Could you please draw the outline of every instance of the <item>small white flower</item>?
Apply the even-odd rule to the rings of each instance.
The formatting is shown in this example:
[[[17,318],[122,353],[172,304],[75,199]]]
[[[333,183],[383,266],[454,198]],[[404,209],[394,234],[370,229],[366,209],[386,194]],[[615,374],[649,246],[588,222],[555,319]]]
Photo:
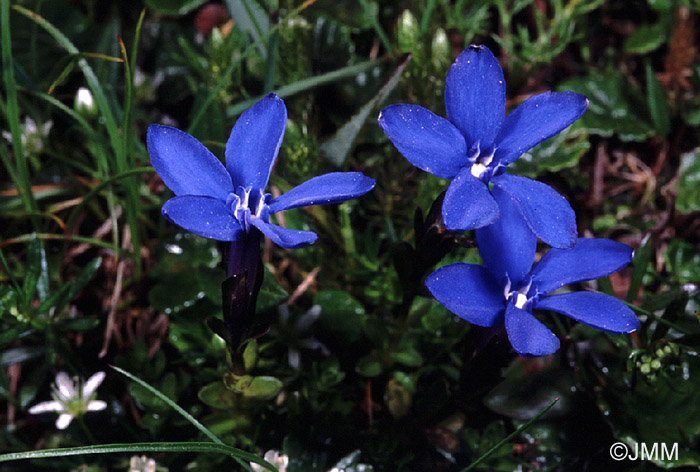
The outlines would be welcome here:
[[[89,411],[97,411],[105,409],[108,405],[103,401],[95,399],[97,389],[104,379],[106,374],[102,371],[92,375],[84,384],[78,377],[71,379],[66,372],[59,372],[56,377],[52,394],[53,400],[40,403],[29,409],[29,414],[38,414],[48,412],[55,412],[60,413],[55,425],[59,429],[66,429],[74,418],[80,416]]]
[[[156,462],[155,460],[144,455],[140,456],[131,456],[128,472],[156,472]]]
[[[289,461],[288,455],[281,454],[277,451],[273,450],[269,450],[264,455],[263,459],[276,467],[279,472],[286,472]],[[263,467],[258,464],[254,463],[250,463],[251,467],[257,472],[262,471],[267,471]]]
[[[51,120],[39,125],[31,118],[28,115],[21,126],[21,141],[24,148],[29,154],[40,154],[44,148],[44,143],[52,127],[53,123]],[[9,131],[3,130],[2,135],[8,142],[12,143],[12,136]]]

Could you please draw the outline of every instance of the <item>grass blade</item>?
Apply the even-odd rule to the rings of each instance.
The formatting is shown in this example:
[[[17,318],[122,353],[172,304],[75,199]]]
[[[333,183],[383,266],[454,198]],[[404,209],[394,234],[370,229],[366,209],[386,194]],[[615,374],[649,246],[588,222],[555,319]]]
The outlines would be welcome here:
[[[260,42],[265,41],[274,33],[275,33],[284,22],[295,16],[315,2],[315,0],[307,0],[301,5],[293,10],[281,21],[270,28],[262,38],[254,43],[249,44],[236,60],[232,62],[224,73],[221,79],[211,91],[204,102],[200,107],[187,129],[187,133],[191,134],[205,114],[208,108],[219,92],[222,87],[232,74],[238,67],[244,59],[246,59]]]
[[[147,383],[130,373],[116,366],[110,366],[115,370],[141,386],[160,399],[182,416],[216,444],[223,445],[222,441],[191,415],[174,402],[168,397]]]
[[[31,191],[31,185],[28,166],[21,138],[22,134],[20,123],[18,101],[11,47],[11,40],[9,0],[1,0],[0,9],[1,49],[3,72],[3,80],[5,85],[7,104],[7,112],[16,164],[16,186],[27,211],[37,211],[38,207]],[[10,161],[3,158],[6,166],[10,165]],[[13,174],[8,168],[8,173]]]
[[[549,404],[530,420],[518,428],[512,433],[504,438],[500,441],[474,462],[461,471],[464,472],[471,470],[486,459],[506,443],[529,428],[531,425],[548,411],[559,401],[560,397],[557,397]]]
[[[392,58],[387,56],[382,59],[378,59],[367,61],[320,75],[307,78],[281,87],[274,92],[279,96],[285,98],[304,91],[341,80],[357,76],[360,73],[370,69],[385,62]],[[233,105],[226,110],[227,117],[234,117],[240,114],[260,100],[264,96],[259,96]]]
[[[85,58],[81,57],[77,63],[83,74],[89,87],[92,92],[98,107],[104,119],[111,145],[117,157],[121,146],[121,139],[118,125],[115,118],[103,89],[95,73]],[[64,34],[41,16],[32,11],[18,5],[13,5],[13,9],[25,16],[43,28],[61,46],[68,52],[73,55],[79,55],[80,51],[76,47]],[[10,2],[7,0],[3,0],[3,5]]]
[[[197,452],[226,454],[236,459],[257,463],[273,472],[278,472],[273,465],[256,455],[224,444],[216,444],[208,442],[156,442],[152,443],[139,443],[113,444],[67,448],[63,448],[0,454],[0,462],[5,462],[28,459],[39,459],[57,457],[64,457],[89,454],[135,453],[150,452],[166,452],[189,453]]]

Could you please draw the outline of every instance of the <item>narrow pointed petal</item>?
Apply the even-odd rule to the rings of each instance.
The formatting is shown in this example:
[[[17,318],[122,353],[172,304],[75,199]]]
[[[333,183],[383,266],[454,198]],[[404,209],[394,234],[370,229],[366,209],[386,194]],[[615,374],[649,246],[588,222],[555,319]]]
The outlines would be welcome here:
[[[62,413],[64,414],[59,415],[58,419],[57,419],[55,424],[57,428],[57,429],[62,430],[66,429],[72,421],[73,420],[73,416],[67,413]]]
[[[487,184],[472,175],[470,168],[463,168],[449,186],[442,205],[442,215],[445,226],[449,231],[458,232],[478,228],[492,224],[499,218],[499,210],[498,205],[489,191]]]
[[[70,377],[66,372],[61,371],[56,375],[55,382],[57,388],[60,396],[64,399],[68,400],[76,396],[76,390],[73,381]]]
[[[560,346],[559,339],[543,324],[533,316],[530,312],[516,307],[509,302],[505,312],[505,326],[509,340],[514,349],[520,356],[527,357],[533,357],[550,355],[558,350]]]
[[[148,127],[147,142],[151,162],[156,171],[169,189],[176,195],[203,195],[220,198],[225,198],[228,193],[233,190],[231,178],[222,163],[203,145],[195,138],[184,132],[168,126],[152,125]]]
[[[588,99],[583,95],[569,91],[565,92],[546,92],[532,97],[525,101],[507,116],[495,141],[497,150],[494,156],[495,161],[504,165],[510,164],[526,151],[557,134],[569,126],[583,115],[588,105]]]
[[[252,218],[251,223],[273,242],[283,248],[292,249],[302,247],[311,244],[317,239],[317,235],[313,232],[296,230],[284,228],[274,224],[267,223],[258,218]]]
[[[235,187],[251,187],[255,190],[264,190],[282,142],[286,126],[287,112],[284,102],[276,95],[271,93],[259,101],[241,115],[235,124],[226,145],[226,167],[231,176]]]
[[[359,172],[336,172],[315,177],[288,191],[271,202],[269,208],[271,213],[289,209],[314,205],[321,205],[338,203],[361,196],[373,189],[376,184],[376,180],[366,176]]]
[[[483,266],[463,263],[456,263],[439,268],[426,279],[425,285],[435,299],[453,313],[471,323],[485,327],[494,326],[502,321],[505,300],[503,290],[491,274]]]
[[[477,229],[475,233],[478,245],[479,252],[486,266],[497,280],[501,280],[507,275],[513,287],[519,285],[529,273],[535,258],[537,239],[509,197],[498,187],[493,187],[492,194],[499,207],[500,217],[494,224]]]
[[[579,238],[577,244],[571,249],[550,249],[535,266],[532,271],[533,285],[540,293],[550,293],[562,287],[573,283],[595,279],[609,275],[620,270],[632,261],[634,250],[625,244],[608,239]]]
[[[452,179],[467,162],[465,139],[457,128],[447,120],[418,105],[410,105],[400,104],[387,107],[380,113],[378,121],[380,126],[400,153],[415,166],[439,177]]]
[[[103,410],[107,408],[107,403],[103,401],[99,400],[94,400],[89,402],[87,406],[87,411],[98,411]]]
[[[468,148],[478,142],[481,149],[486,149],[493,143],[505,117],[505,83],[502,70],[498,62],[490,50],[484,46],[471,45],[462,52],[451,67],[447,76],[445,88],[445,104],[448,119],[461,131],[465,138]]]
[[[97,372],[88,379],[83,386],[82,390],[82,394],[83,398],[89,398],[95,392],[106,376],[105,372]]]
[[[55,412],[62,411],[63,407],[61,403],[57,401],[46,401],[33,406],[27,411],[31,414],[39,414],[47,412]]]
[[[507,174],[503,174],[490,180],[509,196],[534,234],[545,243],[556,248],[571,248],[576,244],[577,236],[576,218],[573,210],[566,199],[549,186],[543,183],[523,177]]]
[[[162,212],[166,219],[191,232],[204,237],[222,241],[233,241],[240,237],[243,231],[239,223],[231,214],[224,201],[206,196],[195,196],[187,195],[172,198],[163,205]]]
[[[640,324],[639,320],[632,310],[621,301],[611,296],[596,292],[574,292],[551,296],[540,299],[536,304],[535,308],[552,310],[565,315],[579,322],[600,330],[617,333],[629,333],[638,329]]]

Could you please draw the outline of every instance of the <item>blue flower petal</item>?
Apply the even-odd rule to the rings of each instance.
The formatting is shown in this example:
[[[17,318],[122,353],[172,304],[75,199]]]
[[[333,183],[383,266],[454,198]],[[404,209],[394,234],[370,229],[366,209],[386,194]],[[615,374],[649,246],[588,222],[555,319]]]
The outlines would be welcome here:
[[[232,130],[226,145],[226,166],[235,186],[250,187],[255,190],[264,190],[282,142],[285,130],[287,118],[287,112],[284,102],[276,95],[271,93],[259,101],[239,117]]]
[[[198,140],[186,133],[172,127],[154,124],[149,126],[147,134],[147,144],[151,162],[156,171],[169,189],[177,195],[204,195],[224,199],[233,189],[231,178],[222,163],[205,147]]]
[[[507,165],[517,159],[525,151],[557,134],[577,120],[585,111],[588,105],[588,99],[583,95],[568,91],[566,92],[546,92],[528,99],[507,116],[495,140],[496,150],[494,160],[500,164]]]
[[[541,293],[549,293],[569,284],[577,282],[591,280],[606,276],[618,271],[630,263],[633,257],[633,249],[625,244],[607,239],[601,239],[579,238],[577,244],[571,249],[552,249],[547,252],[532,270],[533,280],[533,286]]]
[[[439,268],[426,279],[425,285],[437,301],[458,316],[473,324],[486,327],[494,326],[502,321],[505,300],[503,290],[491,274],[483,266],[463,263],[455,263]]]
[[[552,247],[561,248],[571,248],[576,244],[577,236],[576,217],[567,200],[546,184],[523,177],[505,174],[490,179],[493,183],[504,191],[512,200],[530,228],[537,237]]]
[[[442,213],[444,225],[449,231],[458,232],[482,227],[494,223],[499,217],[499,211],[498,206],[485,183],[472,175],[470,168],[463,168],[449,186],[442,205]]]
[[[224,201],[208,196],[201,196],[185,195],[172,198],[163,205],[162,214],[170,221],[191,232],[204,237],[222,241],[234,241],[243,235],[243,230],[237,221],[231,214]]]
[[[479,229],[475,231],[479,252],[485,265],[499,282],[507,275],[513,288],[519,286],[531,270],[536,251],[537,238],[527,225],[522,216],[508,196],[498,187],[493,187],[492,194],[499,207],[500,217],[494,224]]]
[[[415,166],[441,178],[452,179],[467,162],[466,153],[467,149],[464,138],[458,129],[451,123],[420,106],[399,104],[387,107],[380,113],[378,121],[380,126],[400,153],[405,157]]]
[[[505,326],[509,340],[514,349],[520,356],[527,357],[543,356],[552,354],[558,350],[560,346],[559,339],[543,324],[538,320],[529,312],[518,308],[509,302],[505,312]]]
[[[361,196],[373,189],[376,183],[375,179],[370,178],[359,172],[336,172],[315,177],[288,191],[271,202],[269,206],[270,213],[275,213],[279,211],[306,206],[338,203]]]
[[[505,83],[502,70],[498,62],[490,50],[484,46],[471,45],[462,52],[451,67],[446,79],[445,92],[445,102],[447,117],[464,135],[468,147],[478,143],[482,150],[490,147],[493,143],[505,117]]]
[[[257,228],[273,242],[281,247],[289,249],[299,248],[310,244],[316,241],[317,235],[313,232],[296,230],[284,228],[274,224],[267,223],[259,218],[253,218],[250,223]]]
[[[543,298],[536,303],[535,308],[552,310],[570,317],[579,322],[600,330],[617,333],[629,333],[639,328],[640,323],[634,312],[621,301],[611,296],[596,292],[572,292]]]

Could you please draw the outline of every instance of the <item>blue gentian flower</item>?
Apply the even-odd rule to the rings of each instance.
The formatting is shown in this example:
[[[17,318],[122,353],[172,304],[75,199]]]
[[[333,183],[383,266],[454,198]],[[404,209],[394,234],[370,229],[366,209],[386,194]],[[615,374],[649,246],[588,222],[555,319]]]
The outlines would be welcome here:
[[[420,106],[403,104],[386,107],[380,114],[379,124],[398,150],[415,166],[439,177],[452,180],[444,198],[442,214],[445,227],[452,232],[484,227],[493,223],[499,218],[499,208],[489,190],[489,183],[503,190],[516,205],[531,231],[542,240],[553,247],[567,248],[575,245],[577,234],[574,213],[566,200],[549,186],[526,178],[505,174],[506,167],[527,150],[557,134],[578,119],[586,110],[588,102],[585,96],[571,92],[546,92],[528,99],[505,118],[505,85],[503,73],[496,59],[487,47],[472,45],[462,52],[450,69],[445,83],[445,102],[447,120]]]
[[[495,224],[476,230],[478,248],[485,266],[462,263],[451,264],[438,269],[427,278],[426,287],[439,302],[453,313],[473,324],[485,327],[504,325],[508,337],[516,352],[522,356],[541,356],[551,354],[559,349],[559,340],[548,328],[532,315],[533,309],[553,310],[597,329],[617,333],[629,333],[639,328],[639,322],[633,311],[618,299],[598,292],[582,291],[548,295],[568,284],[600,278],[620,270],[632,260],[633,251],[629,246],[607,239],[580,238],[572,249],[550,249],[533,268],[537,241],[506,191],[497,186],[492,192],[501,212],[501,217]]]
[[[236,241],[243,238],[252,231],[259,231],[283,248],[298,248],[314,242],[317,238],[316,233],[283,228],[269,222],[269,215],[285,210],[304,206],[337,203],[363,195],[375,187],[375,180],[357,172],[336,172],[315,177],[274,199],[264,190],[282,142],[287,120],[287,111],[284,103],[276,94],[269,94],[241,115],[232,130],[225,149],[226,167],[195,138],[175,128],[153,124],[148,128],[147,142],[152,165],[165,183],[176,195],[164,204],[162,212],[167,219],[187,230],[204,237],[222,241]]]

